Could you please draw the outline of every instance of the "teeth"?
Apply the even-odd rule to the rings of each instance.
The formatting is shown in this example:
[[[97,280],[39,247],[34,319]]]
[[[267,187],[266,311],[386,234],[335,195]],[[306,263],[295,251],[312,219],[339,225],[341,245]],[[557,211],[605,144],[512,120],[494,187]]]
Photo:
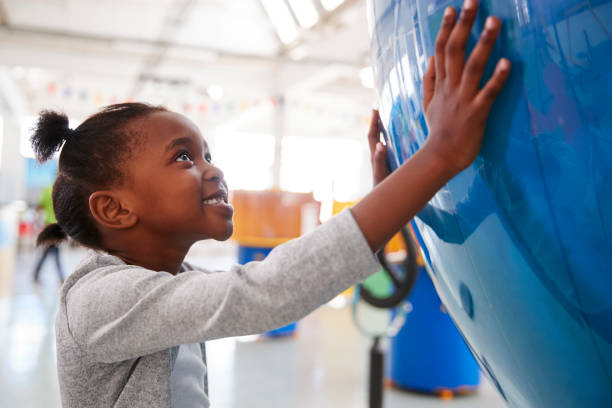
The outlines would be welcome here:
[[[224,200],[221,198],[213,198],[211,199],[202,200],[205,205],[212,205],[217,204],[224,203]]]

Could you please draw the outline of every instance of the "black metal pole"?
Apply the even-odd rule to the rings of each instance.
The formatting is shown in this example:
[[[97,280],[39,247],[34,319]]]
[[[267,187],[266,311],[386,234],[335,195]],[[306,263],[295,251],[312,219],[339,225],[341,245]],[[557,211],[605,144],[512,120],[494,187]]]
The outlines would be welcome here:
[[[369,408],[382,408],[383,400],[383,386],[384,364],[384,355],[380,348],[380,337],[375,337],[370,352],[370,361],[369,384]]]

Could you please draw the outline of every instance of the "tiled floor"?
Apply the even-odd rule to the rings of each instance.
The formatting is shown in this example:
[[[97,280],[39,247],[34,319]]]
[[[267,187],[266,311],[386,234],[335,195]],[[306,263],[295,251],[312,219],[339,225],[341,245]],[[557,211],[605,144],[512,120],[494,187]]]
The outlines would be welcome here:
[[[211,401],[214,408],[239,407],[367,407],[367,356],[370,340],[360,335],[351,322],[349,307],[337,308],[324,306],[301,321],[295,337],[286,339],[261,340],[229,338],[208,343]],[[58,280],[51,261],[44,266],[39,285],[32,285],[32,269],[37,253],[30,252],[19,255],[13,277],[12,291],[0,300],[0,407],[59,407],[59,391],[56,378],[53,324],[57,303]],[[438,398],[389,389],[385,391],[385,407],[504,407],[503,401],[485,380],[477,393],[444,401]],[[190,261],[211,268],[225,268],[234,261],[234,252],[230,246],[200,246],[189,255]],[[83,255],[83,250],[63,248],[62,257],[66,270],[71,270]]]

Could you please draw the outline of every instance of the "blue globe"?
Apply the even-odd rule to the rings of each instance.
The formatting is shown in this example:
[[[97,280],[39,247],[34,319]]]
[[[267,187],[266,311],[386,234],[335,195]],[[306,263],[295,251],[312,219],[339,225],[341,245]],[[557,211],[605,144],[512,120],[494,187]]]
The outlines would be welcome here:
[[[473,47],[488,15],[497,15],[502,21],[502,30],[483,80],[487,80],[501,55],[512,60],[512,73],[493,108],[487,126],[483,147],[475,162],[441,189],[413,221],[435,287],[482,369],[511,407],[612,407],[612,100],[612,0],[483,0],[470,40]],[[422,108],[422,79],[446,5],[461,6],[459,1],[423,0],[372,0],[367,2],[375,80],[380,98],[380,114],[387,131],[389,155],[394,166],[399,166],[420,148],[428,136]]]

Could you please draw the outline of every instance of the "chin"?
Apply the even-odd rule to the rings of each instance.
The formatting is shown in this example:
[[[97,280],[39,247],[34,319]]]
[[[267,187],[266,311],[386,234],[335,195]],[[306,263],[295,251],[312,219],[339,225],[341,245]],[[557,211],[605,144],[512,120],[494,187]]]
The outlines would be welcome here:
[[[225,241],[229,239],[232,235],[233,234],[229,234],[219,237],[218,237],[213,238],[217,241]]]
[[[234,228],[232,223],[228,228],[225,233],[219,236],[214,238],[215,240],[220,241],[225,241],[229,239],[232,236]]]

